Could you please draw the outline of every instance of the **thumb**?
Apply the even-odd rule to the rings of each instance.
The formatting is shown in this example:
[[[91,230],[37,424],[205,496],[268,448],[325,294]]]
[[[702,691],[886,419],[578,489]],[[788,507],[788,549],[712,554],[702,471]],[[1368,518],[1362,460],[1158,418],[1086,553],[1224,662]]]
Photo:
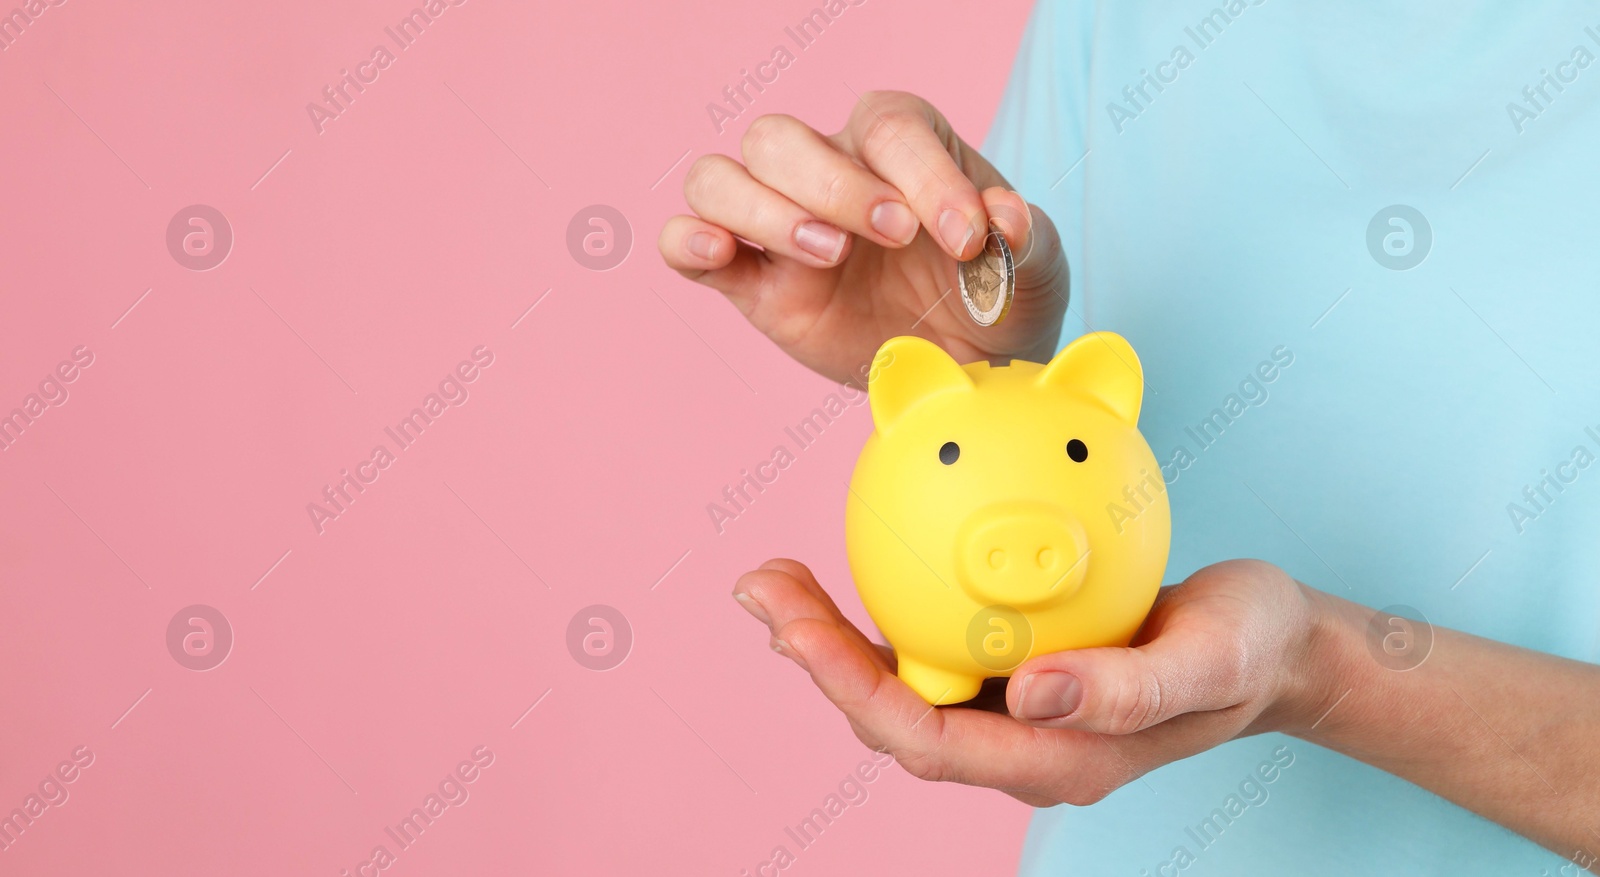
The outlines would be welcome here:
[[[1070,277],[1065,252],[1057,230],[1047,215],[1016,192],[997,186],[981,192],[990,223],[1001,231],[1011,251],[1015,277],[1015,296],[1006,319],[990,329],[977,328],[962,312],[959,320],[975,346],[988,351],[1001,351],[1042,362],[1050,360],[1068,306]],[[953,301],[949,307],[961,313],[962,304]],[[954,285],[956,268],[952,265],[950,280]]]
[[[1032,725],[1056,728],[1075,728],[1116,735],[1136,733],[1184,713],[1222,709],[1241,703],[1245,673],[1241,650],[1224,648],[1205,642],[1185,643],[1182,634],[1171,632],[1137,648],[1093,648],[1044,655],[1024,663],[1013,676],[1007,691],[1008,707],[1015,718]]]
[[[1051,307],[1064,306],[1068,280],[1065,254],[1058,230],[1044,211],[1029,203],[1018,193],[999,187],[984,190],[982,195],[989,219],[1002,230],[1011,248],[1018,296],[1023,299],[1036,296],[1061,297],[1062,301],[1049,303]]]

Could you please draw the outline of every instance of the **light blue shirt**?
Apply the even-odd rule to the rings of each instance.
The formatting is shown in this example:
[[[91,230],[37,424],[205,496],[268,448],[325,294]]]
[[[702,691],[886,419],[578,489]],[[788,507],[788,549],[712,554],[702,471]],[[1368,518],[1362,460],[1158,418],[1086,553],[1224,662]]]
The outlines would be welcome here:
[[[1122,332],[1141,355],[1148,382],[1141,428],[1172,480],[1173,539],[1169,583],[1223,558],[1264,557],[1309,584],[1373,607],[1414,606],[1432,623],[1592,663],[1600,659],[1600,464],[1600,305],[1600,5],[1537,2],[1148,3],[1043,0],[1033,14],[986,151],[1022,194],[1048,211],[1067,242],[1073,284],[1067,339],[1091,328]],[[1036,814],[1023,855],[1023,875],[1565,875],[1579,872],[1562,858],[1400,779],[1297,739],[1271,734],[1235,742],[1156,771],[1089,808],[1056,807]]]

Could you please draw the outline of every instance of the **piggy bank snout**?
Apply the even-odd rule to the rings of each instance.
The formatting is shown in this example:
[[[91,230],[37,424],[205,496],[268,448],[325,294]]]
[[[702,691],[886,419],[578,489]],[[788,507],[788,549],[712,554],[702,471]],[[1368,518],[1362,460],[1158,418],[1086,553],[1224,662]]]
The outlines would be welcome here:
[[[1084,581],[1089,561],[1089,547],[1082,524],[1062,509],[1046,503],[1012,502],[988,506],[972,514],[961,526],[956,539],[956,569],[960,585],[971,597],[985,603],[1021,608],[1058,601],[1071,596]]]

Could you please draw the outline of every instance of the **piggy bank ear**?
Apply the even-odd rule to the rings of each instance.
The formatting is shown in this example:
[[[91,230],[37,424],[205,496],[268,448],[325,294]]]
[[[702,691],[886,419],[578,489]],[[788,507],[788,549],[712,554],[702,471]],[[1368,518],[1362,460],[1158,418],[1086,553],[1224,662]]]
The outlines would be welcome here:
[[[868,394],[874,422],[880,431],[886,430],[908,410],[928,397],[945,392],[973,389],[974,384],[963,368],[935,344],[919,337],[899,336],[885,342],[874,357],[868,383]]]
[[[1131,345],[1117,333],[1101,331],[1083,335],[1064,348],[1040,373],[1036,380],[1040,386],[1057,387],[1090,397],[1130,425],[1136,425],[1142,402],[1143,384],[1142,367]]]

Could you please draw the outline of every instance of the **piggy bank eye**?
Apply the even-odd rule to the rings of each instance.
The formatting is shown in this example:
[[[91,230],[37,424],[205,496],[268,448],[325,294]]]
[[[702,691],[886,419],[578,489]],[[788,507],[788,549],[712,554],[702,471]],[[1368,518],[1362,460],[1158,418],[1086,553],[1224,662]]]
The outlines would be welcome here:
[[[960,453],[960,449],[958,444],[952,441],[944,443],[939,450],[939,458],[942,463],[946,465],[951,465],[955,463],[959,457]]]
[[[1085,461],[1088,455],[1088,449],[1083,441],[1076,439],[1071,439],[1066,446],[1066,450],[1069,457],[1072,461],[1080,463]]]

